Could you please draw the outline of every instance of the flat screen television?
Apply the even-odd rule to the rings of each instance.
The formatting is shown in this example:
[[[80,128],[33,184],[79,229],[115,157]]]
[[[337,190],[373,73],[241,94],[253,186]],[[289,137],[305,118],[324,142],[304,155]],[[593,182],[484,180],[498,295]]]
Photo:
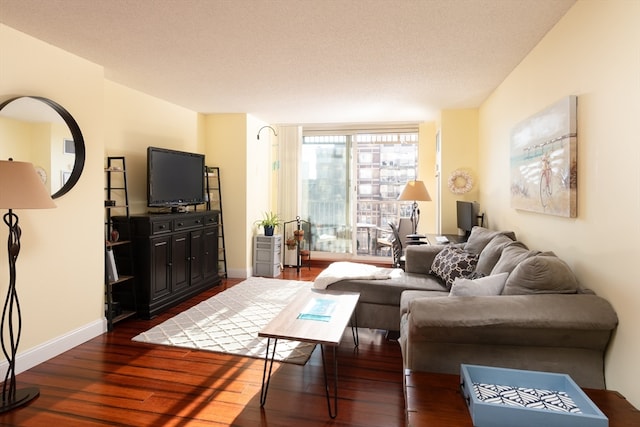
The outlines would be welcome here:
[[[160,207],[171,208],[174,212],[185,206],[205,203],[204,173],[205,167],[205,155],[148,146],[147,153],[147,198],[149,207]]]
[[[477,216],[478,210],[476,204],[477,203],[465,201],[457,201],[457,227],[463,231],[465,236],[465,241],[469,236],[473,227],[473,226],[477,225]]]

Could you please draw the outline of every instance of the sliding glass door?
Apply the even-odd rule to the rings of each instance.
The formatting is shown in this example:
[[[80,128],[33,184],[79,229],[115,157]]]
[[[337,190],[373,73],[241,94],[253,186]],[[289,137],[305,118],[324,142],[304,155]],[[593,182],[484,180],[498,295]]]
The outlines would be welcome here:
[[[301,174],[301,207],[303,218],[308,218],[312,225],[312,250],[354,256],[391,256],[390,246],[377,244],[381,240],[389,237],[390,229],[388,225],[389,221],[397,223],[400,217],[409,216],[411,204],[398,202],[397,198],[407,180],[412,180],[417,176],[418,132],[361,132],[303,135]]]
[[[302,209],[303,218],[307,217],[313,226],[312,235],[312,250],[339,253],[352,253],[352,242],[350,212],[350,166],[351,160],[350,137],[346,135],[332,135],[330,136],[313,136],[303,137],[301,177]]]

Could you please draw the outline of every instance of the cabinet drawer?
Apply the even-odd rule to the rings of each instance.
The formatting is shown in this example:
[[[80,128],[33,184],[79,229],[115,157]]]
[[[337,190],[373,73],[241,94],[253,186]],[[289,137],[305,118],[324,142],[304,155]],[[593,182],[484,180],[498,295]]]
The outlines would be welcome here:
[[[255,248],[258,249],[273,250],[276,248],[280,249],[281,243],[281,235],[268,236],[264,236],[260,235],[261,236],[255,236]]]
[[[175,219],[173,224],[175,232],[176,231],[204,226],[203,225],[203,216],[197,216],[185,218]]]
[[[171,220],[168,220],[164,221],[156,221],[152,222],[152,234],[160,234],[173,231],[172,230],[172,222]]]
[[[205,226],[216,225],[218,222],[218,217],[217,213],[215,214],[209,214],[204,216],[203,218],[204,224]]]
[[[255,263],[253,274],[256,276],[271,277],[276,277],[280,275],[280,271],[279,264],[263,263]]]
[[[275,263],[279,263],[281,255],[279,249],[274,251],[264,250],[256,250],[254,253],[254,258],[256,262],[264,262],[273,264]]]

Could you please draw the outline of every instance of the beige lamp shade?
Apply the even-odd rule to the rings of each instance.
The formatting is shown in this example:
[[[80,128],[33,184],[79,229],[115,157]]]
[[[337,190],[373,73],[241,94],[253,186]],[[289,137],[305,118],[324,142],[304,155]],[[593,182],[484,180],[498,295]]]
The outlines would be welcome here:
[[[2,160],[0,163],[0,209],[38,209],[55,208],[56,206],[34,167],[32,163],[7,160]]]
[[[415,180],[417,181],[408,181],[405,186],[403,190],[399,196],[397,200],[406,201],[431,201],[431,198],[425,186],[423,181]]]

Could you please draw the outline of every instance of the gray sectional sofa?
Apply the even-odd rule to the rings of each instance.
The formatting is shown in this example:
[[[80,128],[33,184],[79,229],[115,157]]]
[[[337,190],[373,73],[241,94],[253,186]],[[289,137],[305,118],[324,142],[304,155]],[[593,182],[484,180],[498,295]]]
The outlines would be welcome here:
[[[419,371],[459,374],[462,363],[567,373],[582,387],[605,388],[604,371],[605,352],[618,321],[616,313],[607,301],[581,286],[568,265],[552,253],[531,250],[516,240],[514,233],[494,231],[475,226],[466,244],[408,246],[406,252],[405,271],[389,279],[344,279],[329,285],[327,289],[357,291],[361,294],[357,310],[358,327],[399,331],[404,368]]]

